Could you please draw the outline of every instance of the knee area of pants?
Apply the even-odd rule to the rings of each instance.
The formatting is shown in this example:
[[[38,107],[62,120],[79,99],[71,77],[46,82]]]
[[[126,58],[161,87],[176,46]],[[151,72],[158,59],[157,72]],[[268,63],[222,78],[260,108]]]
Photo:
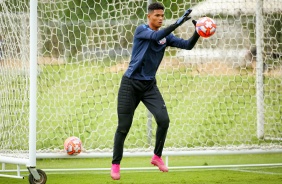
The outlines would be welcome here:
[[[169,126],[170,119],[169,118],[166,108],[163,108],[163,109],[154,115],[156,121],[159,127],[166,128],[166,130]]]
[[[126,134],[129,132],[130,127],[124,126],[118,126],[117,129],[117,131],[121,133]]]
[[[169,128],[169,121],[170,123],[169,117],[163,117],[157,118],[156,116],[156,121],[159,127],[165,128],[165,129]]]
[[[159,124],[160,127],[164,129],[168,129],[169,127],[169,120],[167,121],[165,121]]]

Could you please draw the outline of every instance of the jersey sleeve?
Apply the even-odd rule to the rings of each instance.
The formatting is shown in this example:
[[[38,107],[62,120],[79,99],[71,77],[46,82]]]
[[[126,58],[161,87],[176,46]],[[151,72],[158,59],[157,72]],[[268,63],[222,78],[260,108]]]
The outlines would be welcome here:
[[[177,37],[172,34],[171,34],[167,37],[168,42],[168,46],[175,47],[183,49],[190,50],[194,47],[200,36],[196,33],[198,32],[194,32],[193,36],[188,39],[189,40],[185,40],[181,38],[179,38]]]
[[[155,31],[151,29],[146,25],[144,24],[145,25],[141,25],[137,27],[135,33],[135,37],[139,39],[145,39],[158,41],[162,39],[168,35],[168,33],[164,30],[166,29],[160,29],[162,30]]]

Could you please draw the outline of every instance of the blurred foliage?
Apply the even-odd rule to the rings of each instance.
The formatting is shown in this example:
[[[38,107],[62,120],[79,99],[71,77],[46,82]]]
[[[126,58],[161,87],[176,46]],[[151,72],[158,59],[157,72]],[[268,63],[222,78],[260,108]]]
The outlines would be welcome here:
[[[266,18],[264,26],[265,27],[264,38],[264,52],[266,63],[274,66],[282,63],[282,17],[281,13],[274,13],[272,14],[266,14],[265,16]]]

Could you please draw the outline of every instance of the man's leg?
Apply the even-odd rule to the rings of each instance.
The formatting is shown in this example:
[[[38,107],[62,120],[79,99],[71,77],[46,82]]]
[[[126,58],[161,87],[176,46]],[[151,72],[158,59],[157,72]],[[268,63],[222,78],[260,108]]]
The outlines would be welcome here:
[[[166,138],[167,133],[169,126],[169,118],[166,106],[162,96],[158,88],[154,82],[152,86],[152,87],[147,90],[143,98],[142,97],[142,101],[148,109],[153,115],[155,119],[157,124],[156,137],[155,149],[154,150],[154,155],[152,159],[151,163],[157,166],[158,166],[161,171],[166,172],[168,171],[168,169],[164,164],[161,158]]]
[[[113,156],[112,163],[112,167],[111,174],[112,178],[116,180],[120,179],[120,163],[122,159],[123,155],[124,142],[127,135],[130,129],[132,123],[134,112],[140,101],[135,97],[133,88],[131,82],[131,80],[125,77],[123,77],[121,82],[119,91],[118,96],[118,105],[117,109],[118,115],[118,124],[115,135],[114,140]]]

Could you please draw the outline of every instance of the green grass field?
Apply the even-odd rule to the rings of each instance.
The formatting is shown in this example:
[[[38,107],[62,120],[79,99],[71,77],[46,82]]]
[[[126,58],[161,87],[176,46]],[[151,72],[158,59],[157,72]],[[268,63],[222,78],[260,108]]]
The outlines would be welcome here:
[[[159,71],[157,78],[159,88],[163,95],[171,120],[170,127],[166,142],[166,147],[184,148],[236,145],[254,145],[268,144],[269,140],[257,140],[256,83],[255,75],[242,72],[235,75],[193,75],[193,68],[180,66],[176,68],[169,68]],[[101,63],[86,62],[55,65],[40,65],[40,73],[38,77],[37,96],[37,131],[37,149],[63,149],[62,144],[66,138],[73,135],[79,136],[83,143],[85,149],[108,149],[112,148],[117,119],[116,109],[118,88],[123,72],[111,72],[110,68],[116,64],[109,61]],[[3,132],[10,132],[15,135],[27,133],[28,115],[28,107],[27,94],[21,92],[28,82],[26,77],[17,75],[9,78],[7,85],[3,87],[3,99],[17,98],[6,105],[3,118],[6,123],[3,127]],[[264,127],[266,135],[276,138],[281,137],[282,128],[281,123],[282,86],[280,78],[266,76],[264,80],[265,86],[265,123]],[[129,149],[139,147],[147,148],[151,146],[145,134],[147,130],[147,111],[142,102],[135,112],[134,121],[125,147]],[[20,143],[28,137],[17,136],[13,142],[4,149],[27,149],[27,144]],[[9,111],[19,112],[13,116],[9,116]],[[270,141],[275,144],[282,144],[277,141]],[[152,128],[156,128],[157,124],[153,123]],[[178,139],[178,137],[185,137],[185,139]],[[0,138],[5,136],[0,134]]]
[[[170,115],[171,124],[165,147],[186,147],[224,145],[258,144],[269,143],[264,140],[257,140],[256,135],[257,128],[256,115],[256,97],[255,76],[247,74],[229,75],[193,75],[191,67],[180,67],[176,69],[170,68],[159,72],[157,78],[159,88],[163,95]],[[106,61],[105,66],[90,62],[60,65],[41,66],[42,72],[38,79],[38,122],[38,129],[42,131],[38,135],[37,147],[60,147],[64,139],[70,135],[79,135],[87,149],[95,149],[112,148],[112,139],[117,121],[116,106],[116,101],[119,83],[123,73],[110,72]],[[282,129],[278,122],[281,122],[282,91],[280,78],[271,78],[265,77],[265,117],[267,124],[265,124],[265,133],[277,138]],[[142,147],[149,147],[145,133],[147,129],[146,123],[146,107],[141,103],[135,113],[134,122],[125,148]],[[177,131],[179,137],[185,137],[185,139],[175,139],[174,135]],[[50,132],[50,127],[57,127]],[[92,142],[99,137],[99,142]],[[106,132],[103,136],[100,132]],[[152,127],[155,128],[155,122]]]
[[[108,184],[106,183],[132,184],[204,184],[281,184],[282,178],[282,153],[280,154],[263,154],[241,155],[202,156],[181,156],[169,157],[169,165],[171,169],[168,173],[163,173],[157,170],[157,168],[150,165],[150,158],[146,157],[128,158],[124,158],[122,162],[121,180],[117,181],[113,181],[110,177],[110,158],[80,159],[45,159],[37,161],[37,168],[46,172],[47,176],[47,183],[54,184],[67,184],[71,183],[90,184]],[[0,178],[0,184],[19,184],[28,183],[28,172],[23,172],[24,179]],[[251,164],[274,164],[271,166],[251,166]],[[186,168],[175,168],[175,166],[190,166]],[[70,171],[62,170],[62,168],[75,169]],[[133,167],[139,167],[144,169],[127,169]],[[237,165],[237,167],[228,167],[227,164],[232,165]],[[6,167],[12,169],[11,164]],[[243,167],[242,164],[249,164]],[[218,168],[214,168],[213,166],[218,166]],[[97,168],[102,168],[101,170],[97,170]],[[58,169],[53,171],[49,169]]]

